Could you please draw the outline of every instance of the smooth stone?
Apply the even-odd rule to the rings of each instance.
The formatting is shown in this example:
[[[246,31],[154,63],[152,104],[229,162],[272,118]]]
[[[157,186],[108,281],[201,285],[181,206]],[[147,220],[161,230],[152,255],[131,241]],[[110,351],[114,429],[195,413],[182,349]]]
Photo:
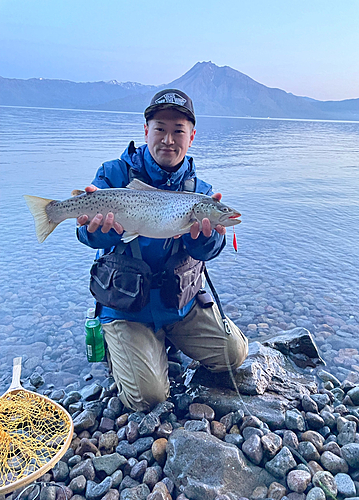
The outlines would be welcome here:
[[[307,412],[306,414],[306,418],[309,429],[316,430],[318,430],[322,428],[325,424],[324,420],[319,414],[311,412]]]
[[[336,497],[337,493],[337,486],[335,480],[335,479],[331,473],[326,471],[317,471],[312,478],[312,482],[314,486],[319,487],[323,489],[324,492],[325,488],[329,493],[332,496]]]
[[[309,441],[313,443],[313,444],[317,449],[319,453],[321,452],[323,444],[324,444],[324,439],[322,435],[315,431],[310,430],[301,434],[301,441]]]
[[[352,443],[350,444],[344,445],[341,449],[342,455],[343,457],[349,465],[351,467],[354,469],[358,469],[359,467],[359,443]]]
[[[286,478],[288,488],[293,491],[297,493],[303,493],[308,486],[311,480],[311,476],[310,472],[305,471],[301,470],[295,470],[289,472]]]
[[[307,494],[306,499],[307,500],[326,500],[326,496],[322,488],[318,487],[313,487],[315,488],[311,488]]]
[[[204,418],[210,421],[214,420],[215,416],[214,410],[209,406],[205,404],[197,403],[193,403],[189,405],[189,413],[190,419],[201,420]]]
[[[339,473],[335,475],[335,480],[337,485],[338,493],[339,494],[344,497],[352,497],[356,496],[356,488],[354,482],[351,477],[347,474],[343,473]]]
[[[323,467],[334,475],[338,473],[347,473],[349,468],[347,463],[344,459],[329,451],[325,451],[320,458],[320,462],[323,466]]]
[[[147,460],[142,460],[133,466],[130,472],[130,477],[141,482],[146,470],[148,465]]]
[[[156,440],[155,440],[152,445],[151,449],[154,459],[162,466],[163,466],[166,460],[166,447],[168,442],[166,438],[161,438]]]
[[[247,456],[247,458],[256,465],[259,465],[262,460],[263,456],[263,450],[261,442],[261,438],[256,434],[253,434],[243,443],[242,448],[243,453]]]

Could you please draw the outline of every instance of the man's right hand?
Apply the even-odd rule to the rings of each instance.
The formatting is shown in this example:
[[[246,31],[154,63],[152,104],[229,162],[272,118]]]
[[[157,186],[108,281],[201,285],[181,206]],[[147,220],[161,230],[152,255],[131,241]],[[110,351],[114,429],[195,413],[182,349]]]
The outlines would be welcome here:
[[[114,220],[114,214],[109,211],[104,220],[103,214],[97,214],[88,224],[89,218],[87,215],[82,215],[76,219],[80,227],[88,223],[87,232],[94,233],[100,226],[103,233],[108,233],[113,228],[118,234],[122,234],[124,231],[124,229],[121,224],[120,224]],[[93,185],[89,186],[85,188],[86,193],[91,193],[99,189]]]

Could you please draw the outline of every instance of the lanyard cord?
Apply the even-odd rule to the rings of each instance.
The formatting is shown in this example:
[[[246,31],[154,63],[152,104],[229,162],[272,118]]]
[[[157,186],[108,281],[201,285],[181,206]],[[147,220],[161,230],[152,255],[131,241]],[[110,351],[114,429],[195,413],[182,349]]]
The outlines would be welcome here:
[[[212,282],[209,276],[207,268],[205,266],[204,270],[204,274],[215,300],[221,316],[224,328],[225,333],[228,335],[232,335],[231,327],[225,315],[221,302]],[[252,416],[252,415],[248,408],[244,402],[239,392],[234,376],[233,370],[229,361],[228,346],[228,342],[224,348],[224,350],[227,368],[231,378],[232,383],[239,399],[244,409],[246,414]]]

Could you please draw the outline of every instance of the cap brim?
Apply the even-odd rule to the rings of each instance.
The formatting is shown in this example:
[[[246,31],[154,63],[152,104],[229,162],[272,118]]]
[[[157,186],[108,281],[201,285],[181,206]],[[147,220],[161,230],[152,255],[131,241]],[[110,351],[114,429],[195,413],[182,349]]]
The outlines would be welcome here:
[[[189,118],[189,120],[193,122],[195,124],[196,120],[195,115],[189,110],[183,106],[177,105],[173,103],[161,103],[163,104],[158,104],[152,105],[146,108],[144,112],[145,119],[147,120],[151,118],[155,112],[166,109],[174,109],[180,112]]]

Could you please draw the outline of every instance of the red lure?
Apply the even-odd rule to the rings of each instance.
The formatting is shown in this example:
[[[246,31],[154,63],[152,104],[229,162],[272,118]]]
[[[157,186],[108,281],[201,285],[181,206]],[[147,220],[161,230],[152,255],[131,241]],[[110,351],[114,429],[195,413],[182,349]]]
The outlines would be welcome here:
[[[236,236],[234,228],[234,225],[233,228],[233,247],[236,252],[238,251]]]

